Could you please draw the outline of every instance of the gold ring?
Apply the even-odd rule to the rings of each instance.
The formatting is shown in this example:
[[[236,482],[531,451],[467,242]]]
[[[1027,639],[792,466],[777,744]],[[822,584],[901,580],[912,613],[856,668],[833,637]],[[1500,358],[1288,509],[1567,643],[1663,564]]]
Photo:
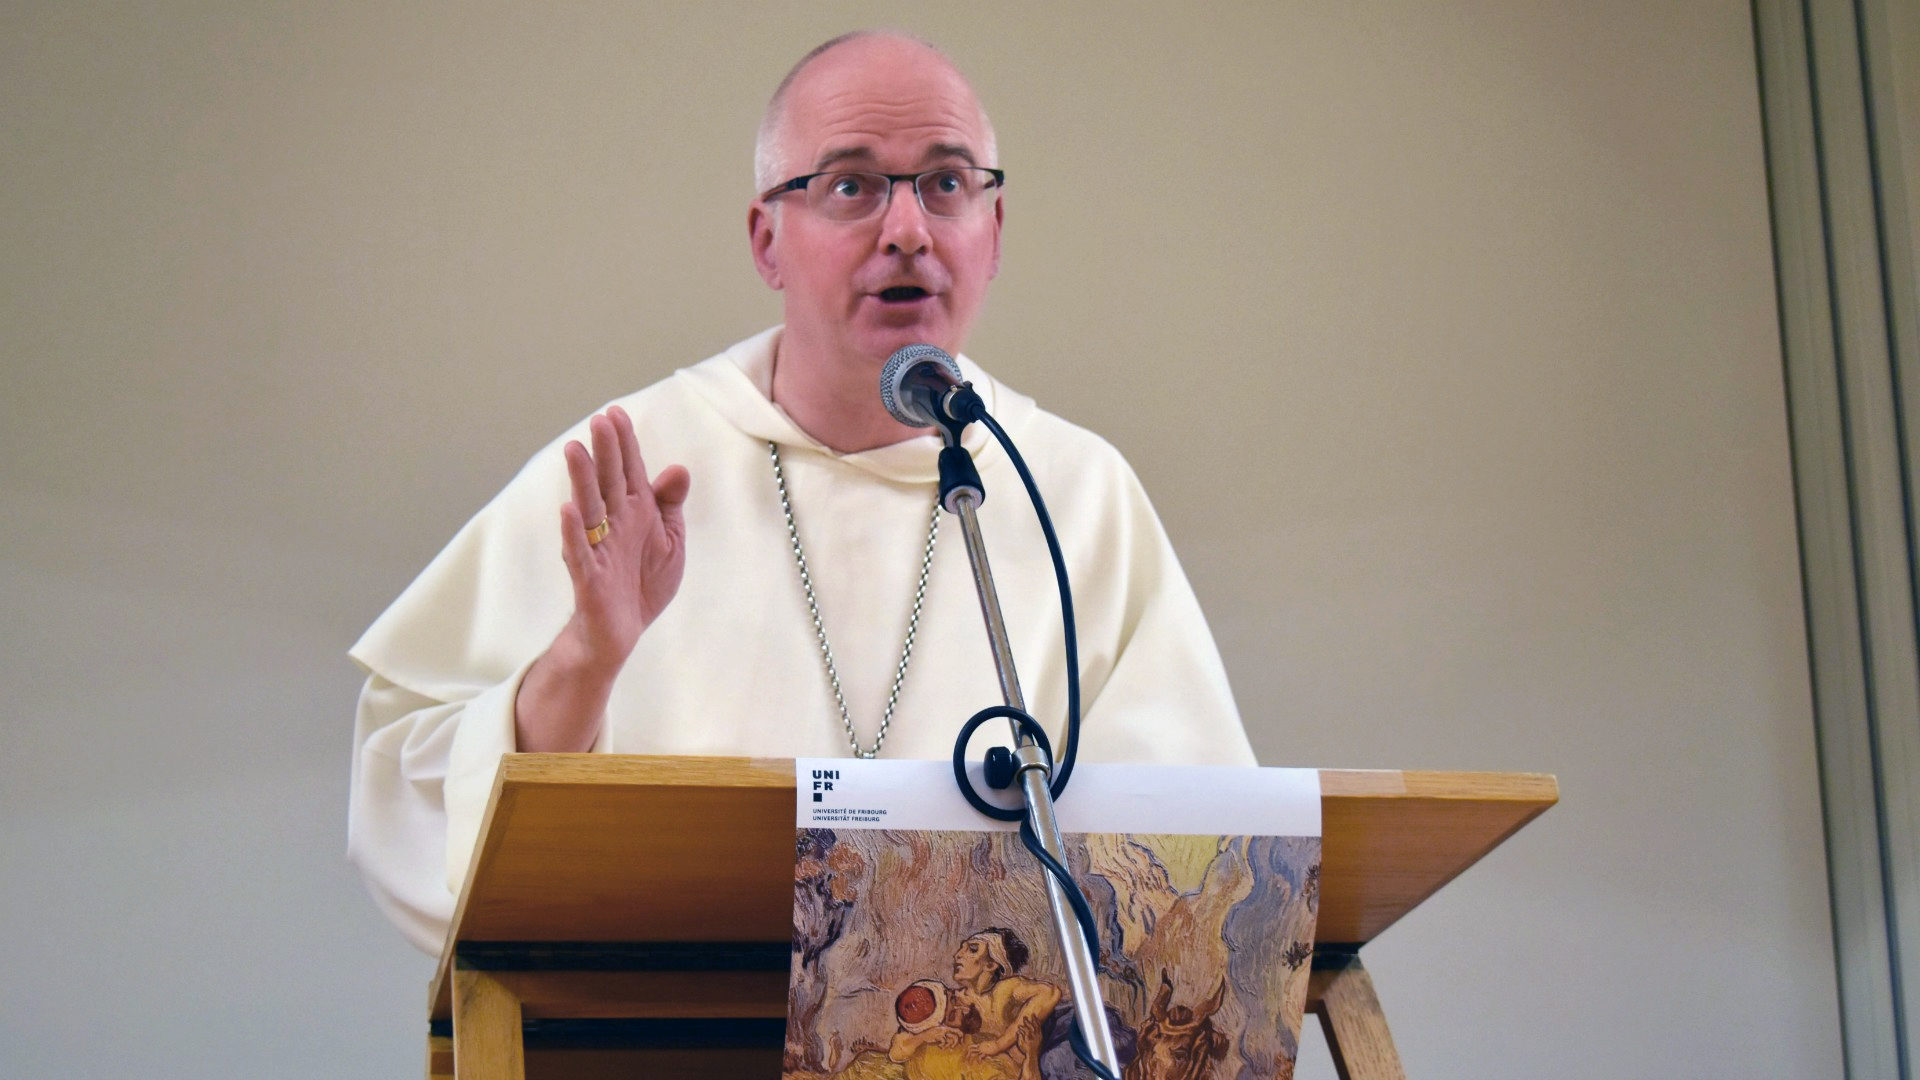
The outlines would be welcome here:
[[[598,545],[610,532],[610,522],[604,515],[602,520],[596,525],[586,531],[587,539],[590,546]]]

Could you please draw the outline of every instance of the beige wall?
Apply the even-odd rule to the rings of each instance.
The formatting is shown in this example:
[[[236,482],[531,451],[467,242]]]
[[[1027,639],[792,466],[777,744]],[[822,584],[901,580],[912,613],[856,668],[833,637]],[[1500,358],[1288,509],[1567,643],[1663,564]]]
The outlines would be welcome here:
[[[962,6],[936,18],[877,3],[337,8],[302,4],[12,5],[0,19],[0,358],[0,627],[8,751],[0,757],[0,1075],[91,1078],[161,1061],[179,1075],[394,1076],[416,1069],[423,962],[380,922],[342,861],[353,637],[536,446],[587,409],[777,319],[743,242],[751,132],[764,94],[801,50],[849,26],[900,21],[946,44],[982,87],[1010,174],[1004,272],[970,350],[1003,377],[1126,450],[1156,498],[1214,625],[1262,759],[1275,764],[1540,770],[1559,774],[1565,802],[1368,951],[1413,1076],[1836,1076],[1838,1039],[1753,60],[1746,4],[1569,1],[1467,5],[1367,2],[1337,4]],[[1302,1076],[1332,1075],[1314,1033]]]

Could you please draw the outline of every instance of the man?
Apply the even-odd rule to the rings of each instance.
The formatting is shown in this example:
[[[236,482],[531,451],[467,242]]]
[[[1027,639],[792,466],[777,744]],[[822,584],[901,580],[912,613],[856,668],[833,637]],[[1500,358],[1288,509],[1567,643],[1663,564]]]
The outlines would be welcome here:
[[[1004,208],[993,131],[969,84],[937,50],[897,34],[861,33],[833,40],[802,59],[770,101],[756,151],[757,191],[747,218],[755,268],[783,297],[785,324],[614,404],[534,457],[367,632],[350,654],[370,671],[357,718],[349,849],[383,906],[421,948],[438,952],[501,754],[518,751],[945,757],[962,718],[1001,699],[962,547],[938,542],[935,437],[893,421],[878,401],[878,370],[897,347],[925,341],[958,355],[997,270]],[[1029,459],[1053,512],[1077,592],[1087,759],[1247,764],[1253,761],[1205,622],[1136,478],[1109,444],[1046,413],[963,358],[962,369]],[[975,425],[964,438],[991,496],[981,510],[1029,709],[1057,734],[1067,695],[1054,578],[1030,509],[1004,456]]]

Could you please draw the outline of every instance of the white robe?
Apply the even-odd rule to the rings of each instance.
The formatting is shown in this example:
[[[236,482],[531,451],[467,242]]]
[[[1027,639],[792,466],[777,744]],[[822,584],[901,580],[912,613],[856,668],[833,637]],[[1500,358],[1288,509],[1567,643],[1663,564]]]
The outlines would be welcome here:
[[[936,490],[938,438],[931,435],[860,453],[838,454],[805,435],[769,397],[776,327],[618,402],[631,414],[650,475],[675,462],[691,471],[685,578],[675,599],[644,635],[614,685],[596,752],[830,757],[851,753],[826,678],[781,514],[766,443],[778,443],[793,511],[849,710],[864,745],[874,736],[898,660]],[[358,706],[349,819],[349,852],[384,910],[417,946],[437,955],[474,848],[499,759],[515,748],[513,703],[523,676],[571,615],[571,586],[559,553],[559,508],[571,495],[561,447],[587,434],[584,420],[542,450],[469,522],[349,652],[370,673]],[[1045,412],[962,357],[961,367],[1027,460],[1048,503],[1071,575],[1081,666],[1084,760],[1249,765],[1254,760],[1209,629],[1157,518],[1130,467],[1105,440]],[[911,662],[882,757],[948,758],[958,725],[976,710],[1002,702],[958,520],[944,513]],[[1067,687],[1057,589],[1044,541],[1015,469],[989,433],[976,423],[964,435],[988,495],[979,513],[1028,709],[1061,744]]]

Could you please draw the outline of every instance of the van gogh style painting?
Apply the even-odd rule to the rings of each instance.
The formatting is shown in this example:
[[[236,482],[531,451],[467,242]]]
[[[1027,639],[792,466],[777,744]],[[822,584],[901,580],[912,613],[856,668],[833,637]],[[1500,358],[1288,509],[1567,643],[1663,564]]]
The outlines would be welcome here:
[[[1074,1016],[1040,869],[1012,832],[806,828],[797,834],[794,932],[784,1076],[789,1080],[1065,1080],[1093,1075],[1076,1061],[1067,1040]],[[1087,896],[1101,933],[1101,985],[1126,1080],[1243,1080],[1292,1076],[1307,984],[1318,896],[1319,837],[1067,834],[1067,864]]]

